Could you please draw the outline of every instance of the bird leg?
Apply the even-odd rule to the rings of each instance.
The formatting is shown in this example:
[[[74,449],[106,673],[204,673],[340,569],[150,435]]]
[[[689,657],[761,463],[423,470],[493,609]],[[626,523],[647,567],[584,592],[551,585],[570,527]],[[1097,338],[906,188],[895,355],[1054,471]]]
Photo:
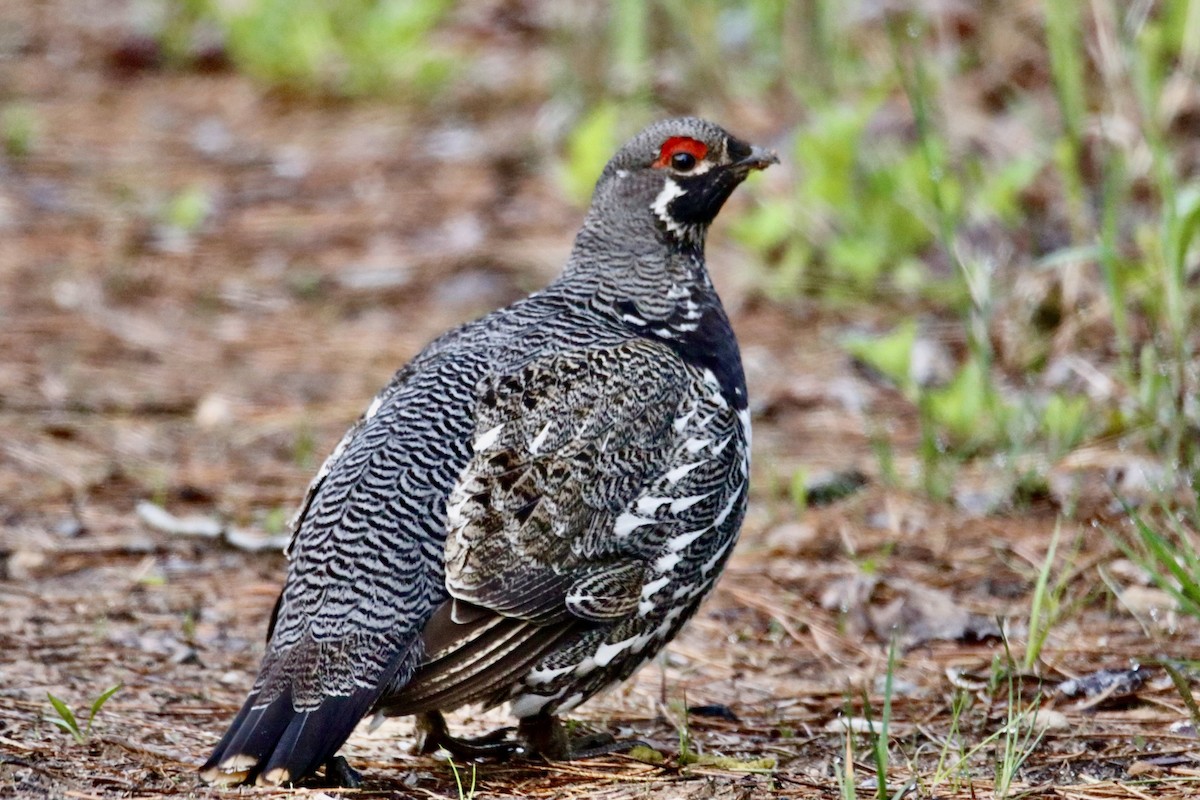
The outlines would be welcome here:
[[[432,754],[441,749],[447,750],[452,756],[465,760],[488,758],[504,760],[519,752],[521,748],[520,743],[506,738],[508,734],[514,730],[510,727],[501,728],[479,737],[471,738],[459,738],[451,736],[443,715],[437,711],[418,713],[416,722],[417,732],[416,752],[423,754]]]
[[[423,754],[432,754],[443,748],[453,756],[464,760],[489,759],[506,760],[512,756],[539,757],[557,761],[581,760],[617,752],[623,752],[647,743],[636,739],[617,740],[610,733],[594,732],[571,738],[558,718],[547,713],[520,720],[516,739],[506,738],[513,728],[505,727],[476,738],[460,738],[451,736],[445,718],[439,711],[417,714],[417,737],[416,752]]]
[[[623,752],[647,743],[636,739],[617,740],[610,734],[602,732],[589,733],[572,739],[556,716],[541,714],[520,720],[517,737],[525,744],[524,756],[541,756],[550,760],[566,761],[586,759],[616,752]]]
[[[325,782],[333,788],[343,788],[356,789],[361,787],[362,781],[362,774],[353,768],[343,756],[334,756],[325,764]]]

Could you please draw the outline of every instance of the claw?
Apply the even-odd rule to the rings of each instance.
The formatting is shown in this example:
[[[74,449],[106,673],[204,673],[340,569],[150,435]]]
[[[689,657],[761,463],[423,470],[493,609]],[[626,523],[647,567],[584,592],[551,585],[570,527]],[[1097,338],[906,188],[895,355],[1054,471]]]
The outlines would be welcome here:
[[[443,715],[437,711],[418,714],[416,753],[431,754],[444,749],[457,758],[465,760],[491,759],[506,760],[515,756],[560,761],[581,760],[629,750],[640,745],[649,746],[639,739],[616,739],[610,734],[602,732],[588,734],[572,739],[556,716],[544,715],[523,719],[516,731],[516,738],[507,738],[515,730],[510,727],[501,728],[479,737],[471,738],[459,738],[451,736]]]
[[[541,715],[521,720],[517,736],[526,743],[525,755],[529,757],[540,756],[550,760],[565,761],[580,760],[625,751],[647,743],[636,739],[617,740],[609,733],[594,733],[571,739],[558,718],[548,715]]]
[[[362,781],[362,774],[350,766],[347,760],[341,756],[335,756],[326,763],[325,780],[332,788],[343,788],[356,789],[361,787]]]
[[[572,741],[569,756],[566,760],[582,760],[615,753],[626,752],[638,746],[651,747],[648,743],[638,739],[617,739],[610,735],[611,734],[592,734]]]
[[[443,715],[435,711],[419,714],[417,721],[418,738],[416,748],[417,752],[423,754],[432,754],[443,748],[456,758],[465,760],[488,759],[505,760],[522,752],[523,748],[519,742],[506,738],[514,729],[510,727],[501,728],[479,737],[471,738],[459,738],[451,736]]]

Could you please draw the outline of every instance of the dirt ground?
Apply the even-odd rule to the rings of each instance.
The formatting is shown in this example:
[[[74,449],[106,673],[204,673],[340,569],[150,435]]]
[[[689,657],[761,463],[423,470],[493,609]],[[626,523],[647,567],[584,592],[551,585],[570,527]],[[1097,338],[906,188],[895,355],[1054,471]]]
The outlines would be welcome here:
[[[27,158],[0,158],[0,797],[257,796],[284,792],[210,789],[195,774],[252,683],[284,565],[277,541],[316,466],[391,373],[437,333],[543,285],[563,262],[582,211],[563,199],[537,126],[537,86],[507,98],[455,98],[438,107],[300,100],[266,92],[231,71],[144,69],[117,46],[128,33],[113,2],[9,4],[0,46],[0,100],[21,98],[39,119],[37,146]],[[1018,510],[982,516],[967,503],[936,503],[883,482],[872,439],[886,430],[902,475],[916,460],[916,411],[899,394],[856,366],[836,344],[845,330],[874,323],[871,309],[833,312],[761,299],[718,222],[708,257],[742,343],[755,410],[754,499],[739,548],[717,591],[662,661],[575,714],[589,725],[646,741],[666,756],[658,765],[619,755],[571,764],[478,764],[476,797],[838,797],[838,773],[872,795],[873,755],[858,728],[883,709],[890,629],[903,631],[892,684],[890,795],[913,780],[923,795],[991,797],[1006,739],[992,737],[1018,708],[1040,708],[1036,745],[1014,779],[1014,791],[1079,798],[1200,795],[1200,748],[1185,703],[1155,658],[1200,658],[1197,621],[1175,612],[1119,554],[1106,532],[1124,524],[1104,494],[1105,455],[1061,468],[1085,488],[1077,515],[1060,529],[1063,610],[1049,631],[1040,669],[1012,693],[988,684],[1004,649],[1000,626],[1023,653],[1035,581],[1059,515],[1055,497],[1037,497]],[[342,751],[365,775],[364,797],[460,797],[449,763],[411,754],[408,722],[358,732]],[[859,470],[868,483],[844,499],[800,512],[788,495],[797,468],[814,480]],[[123,684],[80,743],[50,723],[49,692],[80,713],[114,684]],[[1105,670],[1125,671],[1125,680],[1073,697],[1061,682]],[[190,535],[140,504],[219,524],[220,536]],[[503,713],[456,713],[454,729],[478,734],[504,723]],[[681,728],[710,759],[680,764]],[[190,197],[200,208],[198,225],[180,225],[178,207]],[[534,51],[513,54],[513,75],[533,74]],[[500,29],[481,47],[511,47],[519,33]],[[971,757],[936,780],[940,760],[956,761],[960,740]],[[682,714],[682,709],[718,705],[733,715]],[[770,124],[750,123],[747,137],[771,137]],[[950,708],[957,695],[966,706],[956,730]],[[796,180],[786,163],[768,180]]]

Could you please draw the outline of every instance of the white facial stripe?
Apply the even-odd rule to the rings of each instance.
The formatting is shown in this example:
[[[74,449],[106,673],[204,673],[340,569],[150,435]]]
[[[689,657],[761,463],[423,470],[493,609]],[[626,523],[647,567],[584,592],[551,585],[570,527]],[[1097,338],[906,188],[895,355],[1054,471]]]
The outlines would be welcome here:
[[[714,164],[707,159],[705,159],[698,162],[695,167],[683,174],[690,176],[700,175],[704,174],[713,168]]]
[[[676,181],[669,177],[664,181],[664,186],[655,199],[651,206],[652,210],[668,229],[677,234],[683,236],[687,234],[687,226],[681,225],[669,214],[669,203],[687,193]]]

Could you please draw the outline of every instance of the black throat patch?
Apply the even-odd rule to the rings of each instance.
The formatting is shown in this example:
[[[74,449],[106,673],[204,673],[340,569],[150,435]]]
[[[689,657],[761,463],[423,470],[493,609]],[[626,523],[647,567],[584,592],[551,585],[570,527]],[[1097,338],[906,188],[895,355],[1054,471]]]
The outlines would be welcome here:
[[[735,410],[740,411],[747,407],[747,394],[744,373],[737,342],[727,316],[719,303],[708,303],[700,308],[698,315],[677,314],[665,319],[644,320],[634,302],[627,299],[616,302],[616,310],[625,325],[640,336],[663,343],[679,355],[685,362],[702,369],[709,369],[717,379],[723,397]]]

